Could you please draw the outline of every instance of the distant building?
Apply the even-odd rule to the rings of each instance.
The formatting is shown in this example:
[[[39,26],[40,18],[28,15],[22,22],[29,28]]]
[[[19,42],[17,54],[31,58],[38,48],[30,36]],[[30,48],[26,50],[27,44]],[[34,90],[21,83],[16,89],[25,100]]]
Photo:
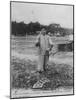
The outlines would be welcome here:
[[[60,28],[61,27],[60,24],[58,24],[52,23],[52,25],[51,23],[52,27],[56,28]]]

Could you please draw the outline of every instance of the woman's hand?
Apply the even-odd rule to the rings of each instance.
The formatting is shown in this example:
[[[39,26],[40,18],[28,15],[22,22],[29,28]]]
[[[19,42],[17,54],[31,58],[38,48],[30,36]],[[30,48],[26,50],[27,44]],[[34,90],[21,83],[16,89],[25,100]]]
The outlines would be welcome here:
[[[40,47],[40,43],[38,41],[35,45],[36,47]]]

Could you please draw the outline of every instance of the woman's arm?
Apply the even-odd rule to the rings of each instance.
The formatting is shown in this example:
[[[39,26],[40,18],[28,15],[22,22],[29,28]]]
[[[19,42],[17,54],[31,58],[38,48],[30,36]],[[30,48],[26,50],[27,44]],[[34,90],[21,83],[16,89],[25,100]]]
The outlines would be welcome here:
[[[38,47],[40,46],[40,34],[39,34],[36,39],[35,46]]]
[[[49,35],[49,46],[50,44],[49,50],[51,50],[52,49],[54,44],[53,43],[51,37]]]

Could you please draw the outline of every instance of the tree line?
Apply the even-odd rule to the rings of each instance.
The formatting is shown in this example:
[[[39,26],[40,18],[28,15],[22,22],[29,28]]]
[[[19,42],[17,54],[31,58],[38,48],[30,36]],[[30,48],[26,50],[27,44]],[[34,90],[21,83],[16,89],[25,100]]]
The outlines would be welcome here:
[[[11,34],[16,36],[20,36],[33,35],[37,35],[39,31],[43,28],[45,28],[47,30],[47,34],[49,31],[52,35],[56,35],[58,33],[62,36],[64,36],[68,34],[73,34],[73,30],[71,29],[61,27],[61,25],[56,23],[54,23],[47,25],[43,25],[38,22],[31,22],[27,24],[23,22],[19,22],[13,21],[11,23],[11,30],[12,30]]]

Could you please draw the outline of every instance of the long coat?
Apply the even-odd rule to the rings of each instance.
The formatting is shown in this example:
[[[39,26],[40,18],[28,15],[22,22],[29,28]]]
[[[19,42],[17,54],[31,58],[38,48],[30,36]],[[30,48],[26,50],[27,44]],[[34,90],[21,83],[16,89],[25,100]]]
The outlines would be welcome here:
[[[44,70],[44,66],[46,66],[49,60],[49,56],[47,54],[46,56],[46,51],[50,52],[49,51],[52,44],[53,44],[51,39],[49,35],[38,34],[40,35],[37,36],[36,43],[39,43],[38,52],[39,57],[38,62],[38,70],[44,71],[42,70]]]

